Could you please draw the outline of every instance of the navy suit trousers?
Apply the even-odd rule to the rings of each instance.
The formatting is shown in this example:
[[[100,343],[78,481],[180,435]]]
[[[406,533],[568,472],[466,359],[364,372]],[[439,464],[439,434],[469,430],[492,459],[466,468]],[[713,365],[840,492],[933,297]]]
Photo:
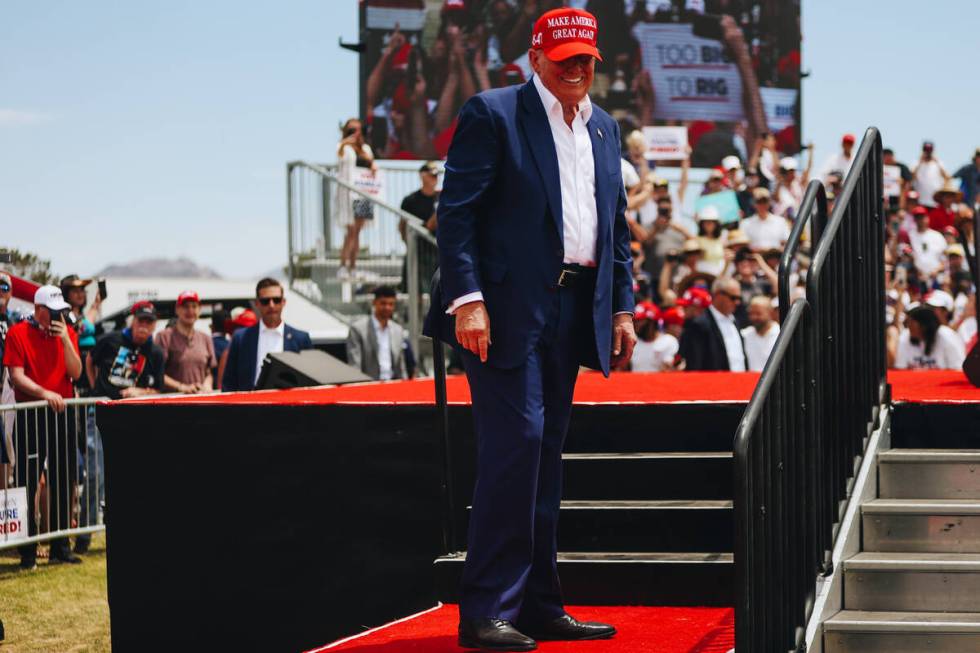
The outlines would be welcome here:
[[[559,288],[553,293],[546,329],[524,364],[512,369],[499,369],[480,362],[479,358],[464,350],[463,362],[471,390],[477,447],[477,476],[468,531],[468,549],[461,590],[460,614],[463,619],[491,617],[529,625],[544,622],[565,614],[557,570],[557,528],[562,489],[562,450],[571,414],[572,396],[581,360],[594,360],[595,340],[591,321],[595,282],[584,281],[570,287]],[[493,314],[489,317],[493,334]]]

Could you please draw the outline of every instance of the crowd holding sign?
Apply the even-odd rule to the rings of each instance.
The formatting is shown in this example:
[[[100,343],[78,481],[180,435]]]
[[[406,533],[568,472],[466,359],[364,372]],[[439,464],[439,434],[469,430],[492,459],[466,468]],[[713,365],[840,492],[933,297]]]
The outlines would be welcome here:
[[[561,39],[573,34],[595,39],[603,61],[597,64],[591,98],[619,122],[622,135],[647,126],[688,128],[695,168],[712,159],[717,164],[716,148],[702,156],[700,140],[706,135],[727,140],[743,162],[747,162],[757,141],[770,132],[777,136],[779,151],[792,155],[799,151],[798,115],[800,54],[799,3],[780,0],[743,0],[739,2],[676,0],[614,3],[603,0],[547,0],[507,2],[483,0],[364,0],[361,103],[368,142],[379,159],[444,159],[454,135],[458,110],[471,95],[496,87],[527,83],[532,74],[527,53],[535,19],[550,9],[570,4],[596,16],[589,24],[556,24],[534,38]]]

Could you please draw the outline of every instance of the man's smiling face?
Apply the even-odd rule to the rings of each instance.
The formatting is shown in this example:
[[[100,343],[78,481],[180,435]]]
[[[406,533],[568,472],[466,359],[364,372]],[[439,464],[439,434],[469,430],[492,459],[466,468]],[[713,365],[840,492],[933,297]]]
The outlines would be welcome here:
[[[559,101],[564,106],[578,104],[587,94],[593,82],[595,70],[595,57],[586,54],[573,56],[558,62],[552,61],[544,54],[543,50],[532,48],[529,52],[529,56],[533,70],[539,77],[544,85]]]

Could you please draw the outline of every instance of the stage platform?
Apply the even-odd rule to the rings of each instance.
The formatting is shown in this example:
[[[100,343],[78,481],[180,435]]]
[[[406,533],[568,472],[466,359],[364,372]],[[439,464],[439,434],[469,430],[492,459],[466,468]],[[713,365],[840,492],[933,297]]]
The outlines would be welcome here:
[[[709,403],[748,403],[759,377],[758,373],[702,372],[670,373],[614,373],[608,379],[595,372],[584,372],[579,376],[574,398],[575,404],[642,405]],[[218,404],[325,405],[432,405],[434,401],[434,385],[431,378],[407,381],[379,382],[350,385],[196,396],[165,396],[136,400],[144,403],[212,405]],[[893,401],[929,404],[980,403],[980,389],[971,385],[960,371],[941,370],[937,371],[891,371],[887,377],[892,387]],[[451,376],[447,383],[447,395],[450,405],[466,405],[470,403],[470,392],[464,376]]]
[[[573,650],[578,653],[725,653],[734,647],[734,611],[729,608],[613,607],[571,607],[567,610],[578,619],[603,621],[614,624],[618,630],[617,636],[609,640],[577,642],[540,642],[538,651],[556,653]],[[461,653],[467,650],[457,646],[455,632],[458,621],[457,605],[440,605],[432,609],[310,651],[308,653],[344,652],[355,653]]]

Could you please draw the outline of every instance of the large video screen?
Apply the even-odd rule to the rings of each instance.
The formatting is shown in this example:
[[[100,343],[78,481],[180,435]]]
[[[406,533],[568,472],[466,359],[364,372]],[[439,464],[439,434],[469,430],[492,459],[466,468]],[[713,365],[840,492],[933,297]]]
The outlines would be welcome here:
[[[565,5],[585,9],[596,15],[599,25],[598,46],[604,60],[598,64],[591,99],[618,119],[624,135],[635,129],[657,126],[686,126],[693,167],[715,167],[724,155],[736,154],[746,161],[758,143],[771,134],[779,151],[791,155],[800,149],[800,0],[479,0],[361,0],[361,28],[367,44],[362,54],[361,107],[371,146],[380,159],[437,159],[446,157],[460,107],[472,94],[494,87],[525,83],[532,76],[527,54],[533,22],[545,11]]]

